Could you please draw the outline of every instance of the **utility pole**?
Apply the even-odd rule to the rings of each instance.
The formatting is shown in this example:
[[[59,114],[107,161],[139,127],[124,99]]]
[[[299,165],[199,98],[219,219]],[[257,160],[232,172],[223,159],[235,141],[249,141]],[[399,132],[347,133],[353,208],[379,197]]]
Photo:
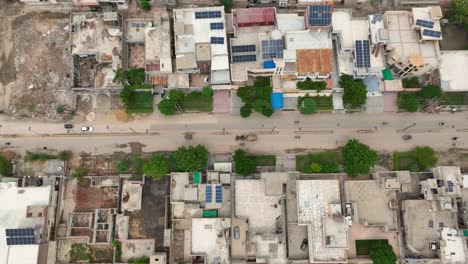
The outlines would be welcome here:
[[[416,122],[413,122],[413,124],[406,127],[401,130],[404,131],[411,127],[415,126],[416,124]]]

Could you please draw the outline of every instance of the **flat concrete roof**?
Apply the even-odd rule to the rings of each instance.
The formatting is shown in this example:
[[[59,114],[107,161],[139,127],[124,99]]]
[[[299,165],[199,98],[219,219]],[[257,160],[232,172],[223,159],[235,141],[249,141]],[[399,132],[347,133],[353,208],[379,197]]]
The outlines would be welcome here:
[[[340,215],[333,211],[339,208],[341,214],[341,205],[339,180],[297,180],[298,223],[301,225],[307,225],[308,229],[309,251],[309,260],[311,263],[318,262],[338,262],[346,260],[346,256],[348,224],[346,222],[337,220]],[[329,240],[327,245],[325,237]]]
[[[441,85],[442,89],[446,92],[455,91],[468,91],[468,85],[466,81],[466,69],[468,69],[468,50],[447,50],[445,51],[441,51],[441,63],[439,69],[441,81]]]
[[[246,244],[248,239],[247,234],[248,234],[249,226],[247,219],[241,218],[239,218],[235,217],[237,218],[232,218],[231,231],[231,255],[232,259],[246,259],[247,257],[247,244]],[[237,229],[238,227],[239,233],[238,231],[239,236],[237,239],[234,233]]]
[[[171,201],[183,201],[185,197],[185,188],[189,183],[189,173],[171,173],[171,189],[170,193],[171,197]]]
[[[0,199],[3,204],[0,208],[0,263],[13,264],[19,263],[23,264],[34,264],[38,262],[39,244],[29,245],[6,245],[6,234],[5,229],[28,228],[35,228],[37,237],[44,227],[44,217],[27,217],[28,206],[49,206],[52,191],[50,186],[34,187],[17,187],[17,182],[0,182]]]
[[[267,196],[266,193],[265,182],[262,180],[235,180],[235,216],[240,217],[249,218],[249,230],[250,234],[260,233],[273,233],[276,229],[276,220],[281,214],[281,206],[279,203],[281,199],[281,196]]]
[[[142,196],[143,187],[142,182],[138,181],[134,181],[124,180],[123,186],[122,189],[122,209],[125,210],[130,211],[141,210]]]
[[[436,242],[440,240],[441,236],[440,232],[443,227],[456,228],[458,227],[457,214],[456,212],[446,211],[437,211],[438,205],[438,201],[418,200],[402,200],[403,222],[406,236],[405,243],[408,250],[415,254],[429,258],[435,257],[437,252],[429,250],[429,242],[433,241]]]
[[[331,34],[324,30],[319,31],[317,30],[305,30],[301,31],[292,31],[286,32],[284,36],[285,40],[285,49],[289,50],[306,49],[332,49],[332,45]]]
[[[168,73],[172,71],[172,51],[171,46],[170,23],[169,16],[167,12],[154,12],[155,17],[153,27],[145,29],[145,62],[148,64],[156,64],[160,66],[158,72]]]
[[[227,232],[231,227],[231,218],[192,218],[191,237],[191,255],[205,255],[206,263],[229,263],[229,232]]]
[[[344,191],[345,201],[348,202],[353,203],[355,214],[358,219],[352,219],[356,222],[359,222],[366,226],[376,226],[383,227],[389,231],[397,229],[397,211],[389,208],[389,202],[396,200],[396,191],[385,191],[382,187],[381,181],[375,180],[353,180],[344,182]]]
[[[293,13],[289,14],[278,14],[276,15],[277,25],[277,29],[279,29],[283,35],[288,31],[306,30],[305,29],[305,21],[303,16],[300,16],[296,13]]]

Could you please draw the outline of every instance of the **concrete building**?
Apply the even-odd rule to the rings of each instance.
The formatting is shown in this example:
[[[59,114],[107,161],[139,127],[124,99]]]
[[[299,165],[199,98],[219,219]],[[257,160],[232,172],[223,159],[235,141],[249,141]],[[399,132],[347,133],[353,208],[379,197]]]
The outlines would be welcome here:
[[[442,263],[461,264],[466,263],[466,259],[465,252],[466,245],[465,240],[459,233],[456,229],[443,228],[441,232],[440,251],[440,255]]]
[[[224,7],[207,7],[205,8],[198,8],[176,9],[173,11],[174,19],[174,35],[175,43],[176,71],[180,73],[194,74],[199,73],[209,74],[209,83],[214,84],[229,84],[230,80],[229,59],[228,55],[225,23]]]
[[[468,50],[460,50],[456,51],[450,50],[441,51],[441,59],[439,71],[440,71],[441,87],[445,92],[449,92],[468,91],[468,85],[466,82],[466,70],[468,67]]]
[[[52,205],[52,190],[51,186],[32,187],[18,187],[16,180],[7,182],[0,182],[0,198],[3,203],[0,209],[0,262],[7,264],[26,264],[47,263],[49,243],[50,227],[54,222],[55,211]],[[54,260],[53,255],[49,259]]]
[[[213,263],[226,264],[230,263],[229,248],[231,222],[231,218],[193,218],[191,225],[191,253],[192,263]]]
[[[340,193],[339,180],[297,180],[297,201],[298,221],[299,225],[307,225],[309,252],[309,263],[339,263],[346,262],[347,258],[346,251],[348,247],[348,233],[349,227],[342,213]]]
[[[440,23],[439,21],[443,15],[440,6],[432,6],[421,8],[412,8],[412,12],[404,11],[387,11],[383,16],[383,23],[388,32],[388,43],[385,50],[386,54],[386,61],[388,65],[396,75],[403,77],[408,76],[418,76],[432,72],[439,67],[440,51],[439,42],[442,38]]]

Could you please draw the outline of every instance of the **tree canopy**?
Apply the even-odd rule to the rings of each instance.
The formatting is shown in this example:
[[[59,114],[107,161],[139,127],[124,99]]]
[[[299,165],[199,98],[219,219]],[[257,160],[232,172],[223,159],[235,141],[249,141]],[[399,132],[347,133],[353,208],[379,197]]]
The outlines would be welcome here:
[[[147,11],[151,9],[151,5],[149,1],[150,0],[140,0],[140,5],[141,9]]]
[[[231,9],[233,5],[233,1],[231,0],[221,0],[221,3],[224,7],[226,12],[229,12]]]
[[[397,262],[397,258],[395,252],[394,254],[393,248],[389,245],[387,241],[376,241],[371,244],[369,251],[369,254],[373,262],[373,263],[384,264],[394,264]]]
[[[143,163],[142,170],[145,175],[152,178],[156,178],[157,179],[162,178],[167,175],[169,171],[168,168],[169,167],[167,158],[165,156],[161,155],[154,155],[151,157]]]
[[[365,85],[362,80],[358,79],[353,79],[353,77],[349,75],[340,75],[340,86],[344,89],[343,100],[344,103],[353,107],[360,107],[366,103],[367,95],[367,90]]]
[[[161,100],[158,105],[158,110],[164,115],[173,115],[176,113],[177,109],[177,101],[173,99],[169,98],[164,98],[166,99]]]
[[[423,170],[428,168],[434,166],[438,160],[433,149],[427,146],[418,147],[420,146],[418,146],[411,152],[412,156],[416,159],[419,165]]]
[[[142,84],[144,84],[146,77],[144,68],[140,68],[132,67],[127,70],[123,70],[122,68],[117,68],[114,72],[114,77],[113,81],[116,82],[121,82],[123,85],[128,86]]]
[[[418,111],[420,104],[419,98],[413,93],[400,93],[399,92],[397,101],[398,107],[399,109],[408,111],[409,112],[414,112]]]
[[[240,87],[237,91],[237,96],[240,97],[245,106],[250,106],[250,108],[268,117],[272,115],[273,111],[270,100],[272,92],[272,87],[271,87],[269,78],[265,77],[257,77],[255,81],[253,86],[246,86]],[[244,114],[241,110],[241,116],[247,117],[250,115],[246,115],[247,111],[244,107]]]
[[[240,109],[240,115],[244,118],[245,118],[249,117],[252,111],[252,107],[248,104],[243,105]]]
[[[201,92],[203,96],[205,96],[209,97],[213,96],[213,91],[211,87],[207,86],[206,86],[202,88]]]
[[[451,8],[450,8],[448,16],[449,16],[449,21],[455,24],[460,24],[464,26],[466,31],[467,29],[468,31],[468,1],[466,0],[452,0],[451,3]]]
[[[255,159],[249,158],[246,154],[244,150],[240,149],[239,149],[237,150],[236,150],[233,156],[233,158],[235,166],[236,173],[243,176],[247,176],[255,173],[257,164]]]
[[[12,173],[12,169],[13,167],[10,161],[5,158],[6,157],[0,156],[0,174],[4,176],[8,176]]]
[[[323,81],[313,81],[308,77],[307,76],[306,80],[297,82],[296,87],[301,90],[316,90],[316,92],[319,92],[325,89],[326,89],[327,83]]]
[[[317,106],[316,102],[313,98],[307,97],[302,100],[302,104],[300,108],[301,113],[306,114],[312,114],[316,112]]]
[[[188,172],[194,172],[204,170],[206,169],[208,161],[208,151],[205,146],[201,145],[197,145],[196,147],[191,146],[187,147],[183,146],[178,148],[173,154],[173,158],[176,166],[178,170]]]
[[[359,142],[356,138],[348,141],[342,151],[342,155],[344,163],[344,171],[351,177],[355,177],[362,174],[369,174],[371,167],[373,167],[377,160],[377,153],[368,146]]]
[[[121,173],[128,171],[130,168],[130,166],[128,160],[124,160],[120,161],[120,162],[116,164],[116,169]]]
[[[422,97],[426,99],[438,98],[442,96],[443,92],[440,86],[434,85],[427,85],[423,87],[420,92],[421,97]]]

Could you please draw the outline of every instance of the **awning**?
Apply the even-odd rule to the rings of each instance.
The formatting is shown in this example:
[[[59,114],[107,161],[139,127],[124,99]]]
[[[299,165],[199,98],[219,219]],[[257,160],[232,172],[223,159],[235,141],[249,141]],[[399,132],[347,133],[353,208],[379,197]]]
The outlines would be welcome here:
[[[272,93],[271,98],[271,104],[273,109],[282,109],[284,106],[283,93],[275,92],[277,93]]]

